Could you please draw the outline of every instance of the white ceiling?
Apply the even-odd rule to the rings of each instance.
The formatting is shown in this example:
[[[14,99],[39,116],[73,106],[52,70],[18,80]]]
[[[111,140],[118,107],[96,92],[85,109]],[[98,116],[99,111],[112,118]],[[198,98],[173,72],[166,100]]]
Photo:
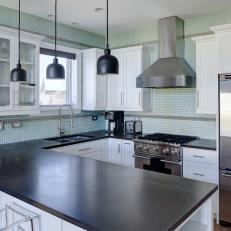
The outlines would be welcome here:
[[[110,19],[110,27],[111,33],[121,32],[122,31],[140,28],[144,26],[153,24],[158,19],[165,17],[176,15],[185,19],[189,17],[209,14],[217,12],[231,10],[231,0],[109,0]],[[75,27],[100,34],[104,34],[105,29],[105,12],[96,13],[93,9],[100,7],[105,7],[106,0],[59,0],[58,3],[59,12],[58,18],[59,22],[70,25],[74,22],[80,23]],[[45,18],[47,18],[47,14],[53,14],[54,10],[54,0],[22,0],[21,3],[22,11],[28,13]],[[18,7],[18,0],[0,0],[0,5],[15,9]]]

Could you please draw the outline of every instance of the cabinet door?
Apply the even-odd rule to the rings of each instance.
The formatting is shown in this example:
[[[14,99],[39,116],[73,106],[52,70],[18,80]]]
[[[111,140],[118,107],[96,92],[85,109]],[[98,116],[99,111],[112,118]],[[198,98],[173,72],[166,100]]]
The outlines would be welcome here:
[[[63,221],[63,226],[62,231],[83,231],[85,230],[81,228],[65,221]]]
[[[136,79],[138,76],[142,71],[142,50],[134,50],[136,51],[131,51],[126,53],[125,56],[125,66],[124,91],[124,105],[127,111],[128,110],[137,111],[141,111],[142,109],[142,89],[140,88],[136,88]]]
[[[109,143],[110,157],[110,162],[118,164],[122,164],[122,144],[121,140],[117,139],[109,139]]]
[[[7,38],[0,38],[0,71],[1,75],[0,82],[0,109],[5,110],[7,106],[8,108],[10,105],[10,73],[12,66],[11,60],[12,52],[12,39],[5,37]]]
[[[22,208],[23,209],[28,210],[28,212],[30,212],[40,215],[40,219],[41,229],[36,225],[34,231],[52,231],[50,230],[61,231],[62,229],[62,220],[48,213],[37,208],[18,199],[8,195],[8,194],[3,193],[2,196],[2,203],[5,205],[9,205],[13,207],[16,205]],[[26,224],[22,226],[27,231],[31,231],[31,229],[30,224],[26,223]],[[10,222],[15,221],[16,221],[17,217],[14,213]]]
[[[133,167],[134,167],[134,156],[133,158],[134,152],[134,142],[130,141],[122,141],[122,164],[126,166]]]
[[[217,99],[218,91],[217,93],[218,87],[218,67],[217,56],[216,43],[217,42],[213,41],[211,42],[203,43],[197,47],[197,113],[216,114],[218,102]]]
[[[124,73],[124,54],[120,53],[116,54],[112,54],[115,55],[117,57],[119,64],[119,74],[117,75],[109,75],[108,78],[108,109],[111,110],[119,110],[123,109],[124,101],[124,91],[123,87]]]

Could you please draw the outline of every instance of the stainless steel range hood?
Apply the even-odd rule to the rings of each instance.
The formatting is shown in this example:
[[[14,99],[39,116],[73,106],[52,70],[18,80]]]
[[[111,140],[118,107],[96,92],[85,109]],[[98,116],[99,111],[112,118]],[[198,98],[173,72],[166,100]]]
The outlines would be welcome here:
[[[139,88],[191,88],[195,87],[196,83],[196,74],[190,66],[183,57],[184,57],[184,21],[178,17],[174,16],[159,20],[159,59],[141,74],[136,80],[136,86]]]

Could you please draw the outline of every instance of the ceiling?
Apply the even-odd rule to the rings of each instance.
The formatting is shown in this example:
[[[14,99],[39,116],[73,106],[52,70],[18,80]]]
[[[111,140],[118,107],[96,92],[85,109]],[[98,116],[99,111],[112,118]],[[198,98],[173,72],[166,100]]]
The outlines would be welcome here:
[[[185,19],[190,17],[204,15],[224,11],[231,10],[231,0],[109,0],[110,33],[115,33],[134,29],[138,29],[153,24],[158,19],[175,15],[179,16]],[[79,23],[76,27],[99,34],[104,34],[105,28],[105,12],[103,11],[97,13],[93,10],[100,7],[104,8],[106,1],[104,0],[58,0],[58,21],[71,26],[73,22]],[[21,5],[22,11],[28,13],[45,18],[48,18],[48,14],[54,14],[54,0],[22,0]],[[18,6],[18,0],[0,0],[0,5],[2,5],[16,10]]]

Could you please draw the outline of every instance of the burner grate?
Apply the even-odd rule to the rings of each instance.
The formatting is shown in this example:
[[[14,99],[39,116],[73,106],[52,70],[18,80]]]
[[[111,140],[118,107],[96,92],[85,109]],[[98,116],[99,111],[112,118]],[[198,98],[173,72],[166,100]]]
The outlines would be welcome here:
[[[198,137],[182,135],[169,134],[159,133],[153,133],[155,134],[151,134],[143,136],[138,139],[143,140],[155,141],[167,143],[180,144],[182,144],[190,142],[194,140],[199,139]]]

